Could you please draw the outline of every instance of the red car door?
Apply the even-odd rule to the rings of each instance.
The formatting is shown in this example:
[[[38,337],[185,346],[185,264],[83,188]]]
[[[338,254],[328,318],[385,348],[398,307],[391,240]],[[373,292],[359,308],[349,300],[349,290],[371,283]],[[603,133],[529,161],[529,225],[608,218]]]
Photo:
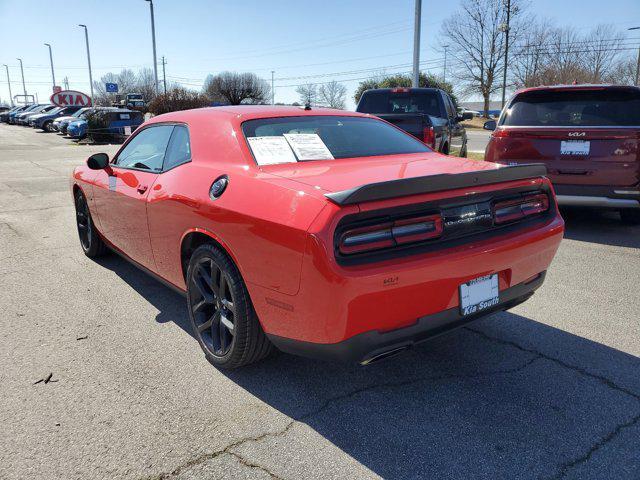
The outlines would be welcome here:
[[[94,203],[98,219],[100,232],[112,244],[136,262],[149,269],[155,270],[155,264],[150,241],[147,213],[147,201],[151,188],[156,181],[161,170],[167,145],[173,129],[173,125],[157,125],[142,129],[112,160],[110,169],[99,171],[95,180]]]

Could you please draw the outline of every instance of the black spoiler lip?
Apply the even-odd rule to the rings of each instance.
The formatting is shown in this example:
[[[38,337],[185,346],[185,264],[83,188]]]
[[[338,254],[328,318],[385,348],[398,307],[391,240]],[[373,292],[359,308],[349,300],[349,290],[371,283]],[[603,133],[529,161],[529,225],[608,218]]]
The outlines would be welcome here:
[[[478,186],[546,176],[547,172],[546,165],[539,163],[507,166],[496,169],[475,171],[457,174],[442,174],[394,180],[369,184],[342,191],[324,194],[328,199],[340,206],[412,195],[457,189],[472,186]]]

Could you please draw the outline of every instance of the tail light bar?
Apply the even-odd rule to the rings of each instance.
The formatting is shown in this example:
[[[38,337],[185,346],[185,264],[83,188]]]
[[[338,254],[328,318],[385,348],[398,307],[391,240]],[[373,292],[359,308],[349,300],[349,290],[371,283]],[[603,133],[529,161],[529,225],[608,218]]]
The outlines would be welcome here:
[[[396,88],[392,88],[391,91],[393,93],[408,93],[410,92],[410,88],[404,87],[394,87]]]
[[[423,142],[435,150],[435,146],[436,140],[434,128],[431,126],[423,128]]]
[[[503,201],[495,203],[493,208],[494,220],[495,224],[501,224],[510,222],[520,220],[526,217],[545,212],[549,209],[549,196],[545,193],[534,194],[526,195],[520,198]]]
[[[348,255],[387,248],[391,248],[400,245],[418,242],[440,237],[443,231],[443,222],[440,214],[431,215],[411,218],[348,230],[341,235],[338,248],[341,254]]]

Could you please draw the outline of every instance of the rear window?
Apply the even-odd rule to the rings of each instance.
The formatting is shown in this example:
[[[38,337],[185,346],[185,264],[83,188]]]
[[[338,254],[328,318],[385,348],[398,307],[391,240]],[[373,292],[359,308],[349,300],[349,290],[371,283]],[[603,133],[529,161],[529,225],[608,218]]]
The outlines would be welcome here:
[[[417,92],[402,92],[378,91],[371,91],[364,93],[357,107],[357,112],[388,114],[421,113],[439,117],[445,115],[440,111],[439,92],[435,91]]]
[[[328,160],[346,158],[429,152],[430,148],[413,137],[382,121],[372,118],[329,116],[307,116],[305,117],[288,117],[257,119],[244,122],[241,127],[258,165],[316,160]]]
[[[511,126],[556,126],[565,127],[598,126],[640,126],[640,92],[630,89],[602,89],[598,90],[533,91],[521,94],[517,96],[506,111],[500,125]]]

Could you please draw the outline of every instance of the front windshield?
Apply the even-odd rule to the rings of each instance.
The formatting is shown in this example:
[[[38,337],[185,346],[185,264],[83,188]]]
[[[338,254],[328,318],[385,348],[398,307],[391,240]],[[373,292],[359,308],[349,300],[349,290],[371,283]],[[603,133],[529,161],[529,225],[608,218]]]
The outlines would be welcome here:
[[[309,161],[401,154],[423,153],[431,151],[426,145],[408,134],[378,119],[362,117],[336,116],[306,116],[302,117],[284,117],[250,120],[242,123],[242,129],[256,161],[260,165]]]
[[[89,109],[85,108],[79,110],[72,115],[73,117],[77,118],[81,116],[89,111]]]

